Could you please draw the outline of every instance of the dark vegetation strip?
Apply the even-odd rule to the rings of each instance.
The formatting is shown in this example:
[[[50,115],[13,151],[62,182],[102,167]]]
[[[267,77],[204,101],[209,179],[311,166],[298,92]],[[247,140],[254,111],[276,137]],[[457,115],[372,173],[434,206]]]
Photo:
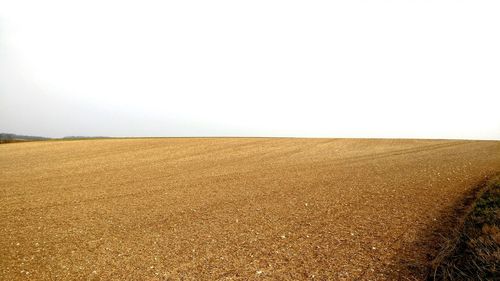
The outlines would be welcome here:
[[[29,141],[31,140],[26,140],[10,139],[0,139],[0,144],[12,143],[25,142]]]
[[[50,138],[37,136],[21,135],[6,133],[0,133],[0,144],[15,143],[23,142],[42,141],[58,141],[81,140],[85,140],[106,139],[110,139],[110,137],[98,136],[89,136],[91,137],[83,136],[68,136],[61,138]]]
[[[431,264],[431,269],[427,280],[500,280],[500,175],[496,175],[483,183],[480,190],[477,194],[476,200],[472,203],[469,210],[465,216],[463,221],[451,236],[452,238],[446,241],[441,250]]]

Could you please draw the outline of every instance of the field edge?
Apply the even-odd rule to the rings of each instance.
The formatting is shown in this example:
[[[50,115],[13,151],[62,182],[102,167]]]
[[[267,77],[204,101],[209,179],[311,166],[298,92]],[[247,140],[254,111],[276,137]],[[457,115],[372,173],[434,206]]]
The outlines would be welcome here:
[[[499,227],[500,193],[500,172],[487,177],[477,185],[471,191],[456,207],[456,225],[450,229],[443,237],[446,240],[441,245],[437,254],[428,265],[427,272],[427,280],[465,280],[468,278],[481,278],[478,280],[488,280],[497,270],[496,266],[499,262],[494,255],[500,248],[500,243],[497,242],[500,235]]]

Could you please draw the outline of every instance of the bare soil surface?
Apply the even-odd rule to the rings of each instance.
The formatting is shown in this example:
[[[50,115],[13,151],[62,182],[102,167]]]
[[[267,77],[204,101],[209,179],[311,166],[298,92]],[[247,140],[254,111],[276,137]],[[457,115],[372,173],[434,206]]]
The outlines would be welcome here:
[[[176,138],[172,139],[123,139],[17,143],[0,145],[0,280],[178,280],[326,280],[353,280],[424,279],[427,262],[437,253],[442,227],[453,220],[455,207],[484,177],[500,171],[500,141],[368,140],[334,139],[215,138]]]

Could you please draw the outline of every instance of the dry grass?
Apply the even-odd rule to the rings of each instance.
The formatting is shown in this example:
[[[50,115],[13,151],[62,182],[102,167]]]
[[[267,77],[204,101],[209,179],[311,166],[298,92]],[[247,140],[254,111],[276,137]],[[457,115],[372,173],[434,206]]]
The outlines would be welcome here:
[[[500,142],[407,140],[291,139],[241,139],[122,139],[17,143],[0,146],[0,280],[124,280],[245,280],[252,279],[283,280],[324,279],[335,280],[367,280],[424,279],[429,258],[437,253],[435,240],[421,241],[420,237],[442,218],[452,216],[451,207],[486,176],[500,170]],[[402,261],[406,261],[414,267],[410,271]]]
[[[482,187],[478,197],[471,207],[469,212],[464,219],[463,223],[453,236],[445,245],[432,264],[432,273],[429,278],[431,280],[492,280],[500,276],[500,176],[496,176],[485,183]]]

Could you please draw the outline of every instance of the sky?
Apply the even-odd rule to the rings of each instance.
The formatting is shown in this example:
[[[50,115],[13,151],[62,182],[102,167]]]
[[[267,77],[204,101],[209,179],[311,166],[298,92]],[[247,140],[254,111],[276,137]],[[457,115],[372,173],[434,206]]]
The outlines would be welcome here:
[[[323,137],[479,139],[500,139],[500,1],[468,1],[395,1],[293,1],[258,0],[248,1],[102,1],[0,1],[0,132],[57,137],[70,136],[196,136]]]

